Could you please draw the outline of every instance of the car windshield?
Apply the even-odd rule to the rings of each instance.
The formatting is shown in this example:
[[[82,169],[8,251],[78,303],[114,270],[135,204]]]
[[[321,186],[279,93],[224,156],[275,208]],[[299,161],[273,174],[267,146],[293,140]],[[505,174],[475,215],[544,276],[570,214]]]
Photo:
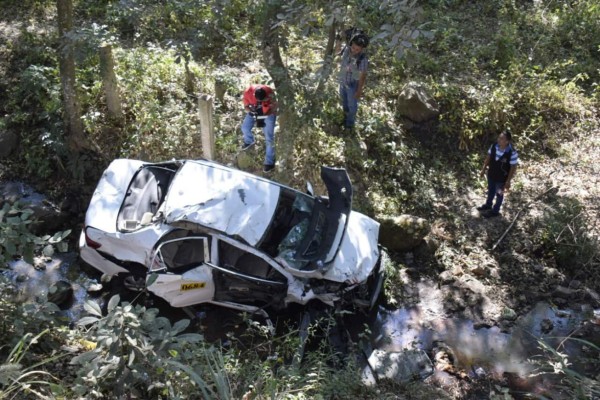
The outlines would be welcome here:
[[[318,246],[320,240],[319,229],[313,232],[309,232],[310,223],[312,216],[313,207],[314,203],[314,199],[302,196],[297,196],[293,204],[292,208],[296,217],[294,225],[292,225],[288,232],[278,246],[278,257],[284,258],[291,267],[301,270],[308,262],[308,260],[300,260],[296,258],[302,244],[308,236],[312,236],[314,244],[313,247]]]
[[[281,191],[273,217],[262,241],[259,248],[272,257],[277,257],[283,250],[293,248],[293,240],[301,240],[305,235],[312,212],[314,202],[313,198],[305,194],[284,187]]]
[[[329,227],[328,210],[323,201],[295,191],[283,191],[273,221],[270,226],[266,238],[261,245],[261,249],[274,257],[283,259],[292,268],[299,270],[307,270],[311,261],[322,260],[329,250],[330,246],[325,239]],[[335,231],[338,227],[333,227]]]

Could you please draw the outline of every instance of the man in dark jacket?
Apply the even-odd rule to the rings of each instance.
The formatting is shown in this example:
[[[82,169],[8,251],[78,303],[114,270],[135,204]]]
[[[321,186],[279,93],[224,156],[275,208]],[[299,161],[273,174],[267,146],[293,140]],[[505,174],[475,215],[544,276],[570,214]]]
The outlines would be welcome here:
[[[486,218],[495,217],[499,215],[505,192],[509,190],[511,186],[511,181],[515,174],[518,162],[518,153],[511,143],[511,134],[507,129],[498,136],[497,143],[490,147],[479,176],[484,177],[487,168],[488,191],[486,203],[476,209],[484,212],[483,216]],[[496,198],[495,205],[493,202],[495,196]]]

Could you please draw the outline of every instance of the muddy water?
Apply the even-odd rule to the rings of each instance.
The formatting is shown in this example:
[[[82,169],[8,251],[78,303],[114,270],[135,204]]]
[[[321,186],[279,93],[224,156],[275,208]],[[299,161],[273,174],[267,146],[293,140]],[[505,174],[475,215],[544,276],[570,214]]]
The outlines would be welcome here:
[[[445,315],[439,292],[423,283],[418,292],[422,295],[417,305],[392,311],[383,309],[378,310],[371,325],[373,347],[389,351],[400,351],[407,348],[418,348],[432,354],[432,350],[442,342],[451,353],[458,371],[462,371],[472,378],[488,377],[499,380],[508,377],[511,388],[521,393],[551,394],[554,399],[568,399],[555,391],[556,379],[543,376],[532,378],[532,374],[539,372],[539,366],[533,361],[542,359],[539,341],[542,340],[552,348],[568,355],[572,369],[595,376],[600,372],[597,365],[589,365],[590,349],[580,338],[600,346],[600,325],[593,324],[600,311],[589,308],[560,310],[547,303],[540,302],[527,313],[517,319],[512,327],[504,332],[497,327],[485,328],[475,327],[472,321],[458,318],[451,318]],[[436,371],[434,378],[450,384],[451,378],[446,372]],[[565,340],[566,336],[577,339]]]
[[[18,288],[19,297],[17,301],[35,301],[39,299],[45,299],[52,295],[51,290],[52,286],[62,282],[71,284],[73,293],[62,306],[65,316],[71,321],[76,321],[84,315],[83,303],[91,297],[97,297],[98,291],[101,287],[96,278],[92,278],[80,270],[77,260],[79,255],[72,253],[57,253],[51,260],[43,262],[36,262],[36,267],[22,260],[15,261],[9,264],[10,268],[7,275]]]
[[[22,260],[14,261],[9,264],[10,269],[5,273],[18,289],[18,301],[23,302],[43,300],[53,297],[52,286],[69,283],[73,292],[64,303],[59,304],[63,316],[71,322],[75,322],[87,315],[83,304],[90,299],[103,307],[113,294],[119,294],[122,301],[132,302],[136,301],[149,308],[158,308],[163,316],[167,317],[173,322],[183,319],[196,319],[195,329],[209,341],[225,340],[228,332],[241,329],[243,320],[239,312],[210,305],[186,310],[179,308],[171,308],[167,302],[154,296],[141,296],[137,293],[125,290],[120,293],[110,289],[104,288],[100,281],[100,274],[88,267],[89,272],[82,271],[77,252],[55,254],[52,259],[44,262],[37,261],[34,266]]]
[[[472,367],[487,366],[490,373],[501,375],[505,372],[524,374],[532,371],[532,365],[526,360],[539,353],[537,339],[541,338],[554,344],[558,344],[556,336],[567,336],[575,331],[584,320],[581,316],[577,316],[571,311],[558,311],[546,303],[540,303],[519,321],[510,333],[504,333],[497,327],[475,329],[472,321],[459,319],[445,318],[424,322],[422,318],[423,312],[417,307],[392,311],[380,310],[373,331],[377,332],[375,339],[376,347],[391,351],[399,351],[405,348],[415,347],[425,349],[431,349],[436,341],[442,341],[452,348],[462,368],[469,371]],[[549,334],[542,334],[541,325],[544,320],[552,321],[554,328]]]

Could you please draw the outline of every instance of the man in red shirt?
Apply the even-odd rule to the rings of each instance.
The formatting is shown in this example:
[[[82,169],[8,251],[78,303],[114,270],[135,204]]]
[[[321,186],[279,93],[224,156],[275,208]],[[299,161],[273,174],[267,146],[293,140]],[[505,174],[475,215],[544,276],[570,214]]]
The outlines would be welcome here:
[[[244,91],[243,98],[243,102],[246,115],[242,124],[243,140],[242,149],[245,150],[252,146],[255,142],[252,130],[255,124],[263,129],[265,135],[266,145],[266,151],[263,172],[271,172],[275,167],[275,137],[274,133],[276,120],[277,105],[273,89],[266,85],[256,84],[250,86]]]

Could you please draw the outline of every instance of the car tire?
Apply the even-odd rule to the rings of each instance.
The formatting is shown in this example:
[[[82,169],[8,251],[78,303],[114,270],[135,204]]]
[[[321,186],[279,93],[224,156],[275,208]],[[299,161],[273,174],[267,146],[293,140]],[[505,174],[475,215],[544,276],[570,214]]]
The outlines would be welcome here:
[[[143,277],[136,276],[132,275],[128,275],[123,278],[123,286],[127,289],[134,292],[140,292],[144,290],[145,288],[145,278]]]

